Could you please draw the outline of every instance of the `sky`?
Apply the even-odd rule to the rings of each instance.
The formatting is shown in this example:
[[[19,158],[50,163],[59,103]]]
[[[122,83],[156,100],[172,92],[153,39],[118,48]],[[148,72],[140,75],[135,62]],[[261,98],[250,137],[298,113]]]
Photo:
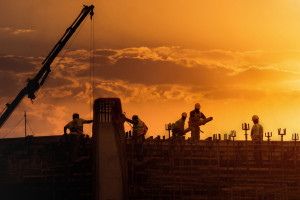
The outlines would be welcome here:
[[[287,128],[287,135],[283,139],[288,141],[292,139],[292,133],[299,133],[300,95],[300,0],[228,0],[224,1],[216,0],[171,0],[155,1],[151,0],[105,1],[59,0],[46,1],[30,0],[26,1],[1,0],[0,27],[0,110],[4,109],[6,104],[12,101],[26,84],[27,79],[34,76],[41,67],[41,63],[82,9],[82,5],[95,5],[93,22],[88,18],[75,34],[51,66],[52,71],[44,87],[40,89],[33,103],[26,97],[0,130],[0,138],[24,137],[24,111],[26,111],[28,123],[27,132],[35,136],[56,135],[63,134],[63,128],[72,118],[73,112],[78,112],[82,118],[88,119],[92,117],[91,98],[92,78],[94,82],[94,98],[109,97],[117,97],[121,99],[123,110],[129,118],[135,113],[150,127],[147,136],[167,135],[165,124],[174,122],[179,119],[182,112],[189,113],[198,101],[201,105],[201,110],[207,117],[211,116],[215,119],[202,127],[201,140],[217,133],[222,135],[235,129],[238,139],[245,139],[241,123],[252,124],[251,117],[255,114],[259,116],[265,132],[273,132],[272,140],[279,140],[277,128]],[[91,135],[91,125],[84,125],[85,132]],[[91,50],[94,46],[94,65],[91,65],[92,55]],[[125,123],[126,131],[131,128]],[[90,76],[92,68],[95,76]]]

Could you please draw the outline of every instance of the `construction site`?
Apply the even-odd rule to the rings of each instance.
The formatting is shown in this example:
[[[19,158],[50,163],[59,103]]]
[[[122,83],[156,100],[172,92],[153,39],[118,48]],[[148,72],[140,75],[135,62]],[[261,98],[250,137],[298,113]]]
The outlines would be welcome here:
[[[227,134],[219,134],[207,133],[214,136],[198,140],[188,138],[184,135],[177,136],[173,133],[171,123],[164,126],[169,135],[146,136],[141,153],[144,159],[138,159],[135,147],[134,130],[125,131],[124,124],[125,123],[121,100],[117,98],[99,98],[94,101],[93,108],[93,119],[92,136],[83,134],[83,130],[78,134],[66,133],[62,135],[34,137],[25,133],[25,137],[0,139],[0,193],[1,199],[8,200],[24,199],[37,200],[117,200],[124,199],[137,200],[152,199],[159,200],[170,199],[193,200],[295,200],[299,199],[300,189],[300,151],[299,136],[295,132],[289,142],[282,139],[286,136],[286,129],[277,129],[282,141],[273,141],[271,132],[264,133],[262,143],[255,143],[251,141],[249,124],[242,124],[241,130],[234,130]],[[7,103],[5,109],[0,115],[0,129],[26,95],[32,102],[38,90],[42,87],[51,71],[50,66],[67,42],[87,16],[93,17],[94,6],[85,6],[75,20],[42,63],[42,67],[35,77],[28,80],[26,85],[11,103]],[[245,140],[237,140],[236,131],[243,132]]]
[[[99,99],[95,101],[93,134],[92,138],[84,136],[74,138],[65,135],[59,136],[14,138],[0,140],[1,177],[0,175],[1,193],[7,199],[159,199],[289,199],[298,199],[299,189],[299,152],[298,135],[294,136],[294,141],[272,141],[270,136],[258,147],[250,141],[235,140],[234,134],[229,137],[217,134],[210,138],[194,142],[183,137],[178,139],[159,137],[148,137],[144,143],[144,158],[143,162],[137,161],[130,132],[124,132],[124,123],[121,119],[122,113],[120,101],[116,99]],[[258,168],[255,155],[258,151],[262,156],[262,163]]]

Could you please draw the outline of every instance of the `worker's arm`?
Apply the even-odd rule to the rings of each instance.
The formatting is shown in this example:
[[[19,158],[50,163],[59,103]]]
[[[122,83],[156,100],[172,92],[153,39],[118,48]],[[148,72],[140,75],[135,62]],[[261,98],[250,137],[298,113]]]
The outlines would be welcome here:
[[[93,120],[85,120],[84,124],[85,123],[88,124],[93,122]]]
[[[263,141],[263,126],[260,125],[261,129],[260,127],[260,136]]]
[[[66,132],[68,128],[67,124],[64,128],[64,134],[68,134]]]
[[[134,124],[133,120],[129,119],[125,117],[125,121],[130,122],[128,123]]]
[[[253,124],[251,131],[251,137],[254,133],[254,126]]]
[[[201,112],[200,118],[206,119],[206,116]]]
[[[125,114],[122,114],[121,117],[121,121],[122,119],[123,123],[126,121],[132,124],[134,123],[133,120],[130,119],[125,116]]]

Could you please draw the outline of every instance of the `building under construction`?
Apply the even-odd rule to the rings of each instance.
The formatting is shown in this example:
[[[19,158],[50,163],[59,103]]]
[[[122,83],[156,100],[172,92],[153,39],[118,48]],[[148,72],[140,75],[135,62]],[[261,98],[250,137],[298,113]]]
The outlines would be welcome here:
[[[248,141],[240,141],[217,135],[211,138],[194,143],[189,140],[155,137],[148,137],[144,144],[144,161],[138,162],[134,153],[132,139],[125,133],[120,99],[96,99],[94,106],[94,117],[93,134],[91,138],[84,136],[74,138],[70,135],[39,137],[32,137],[5,139],[0,139],[0,181],[1,199],[65,199],[94,199],[218,199],[299,199],[300,185],[299,158],[299,145],[296,138],[292,142],[278,141],[265,141],[259,147]],[[256,156],[260,152],[263,161],[258,165]]]
[[[67,134],[59,136],[34,137],[29,135],[23,138],[0,139],[0,200],[68,200],[90,200],[151,199],[222,199],[227,200],[240,199],[294,200],[299,199],[300,189],[299,152],[298,136],[294,134],[294,140],[290,142],[276,141],[269,141],[269,138],[260,145],[255,145],[248,141],[238,141],[231,137],[216,135],[212,138],[195,142],[181,138],[148,137],[144,143],[143,155],[145,160],[138,162],[134,150],[134,146],[131,134],[125,133],[123,114],[120,100],[116,98],[101,98],[94,101],[93,134],[91,138],[84,135],[77,135]],[[25,96],[34,101],[35,94],[43,85],[51,70],[50,66],[54,60],[76,30],[89,14],[92,19],[94,6],[85,6],[75,20],[45,59],[42,67],[33,79],[28,79],[27,85],[23,88],[11,103],[6,104],[6,108],[0,118],[0,128]],[[243,130],[248,130],[249,126],[243,126]]]

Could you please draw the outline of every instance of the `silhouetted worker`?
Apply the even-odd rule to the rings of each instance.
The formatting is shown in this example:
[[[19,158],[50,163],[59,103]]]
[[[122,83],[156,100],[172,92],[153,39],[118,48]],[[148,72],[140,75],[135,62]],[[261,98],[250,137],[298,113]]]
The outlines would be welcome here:
[[[201,106],[199,105],[201,104],[197,103],[195,104],[195,108],[194,110],[190,112],[189,123],[189,128],[191,132],[191,138],[193,141],[200,140],[200,129],[199,125],[205,120],[206,120],[206,116],[201,112],[200,111]]]
[[[124,116],[126,121],[132,124],[133,124],[133,132],[134,150],[135,150],[138,161],[143,161],[143,144],[145,140],[145,134],[147,133],[148,129],[148,128],[145,124],[137,115],[133,115],[132,118],[132,120],[129,119]]]
[[[262,167],[262,159],[261,148],[261,144],[263,140],[263,129],[262,125],[259,124],[259,118],[257,115],[253,115],[252,120],[254,124],[252,127],[251,131],[251,135],[252,141],[254,145],[254,158],[258,167]]]
[[[68,134],[66,132],[68,128],[70,130],[70,134],[83,134],[83,124],[88,124],[93,122],[93,120],[86,120],[79,118],[79,114],[78,113],[74,113],[73,116],[73,120],[67,124],[64,128],[64,134]]]
[[[251,132],[251,137],[253,142],[256,142],[261,143],[263,140],[263,129],[262,125],[259,124],[259,117],[257,115],[253,115],[252,120],[254,124],[252,127]]]
[[[172,127],[173,137],[177,138],[178,140],[179,138],[179,137],[185,134],[184,131],[184,129],[185,121],[187,117],[187,113],[185,112],[183,112],[180,119],[175,122]]]

